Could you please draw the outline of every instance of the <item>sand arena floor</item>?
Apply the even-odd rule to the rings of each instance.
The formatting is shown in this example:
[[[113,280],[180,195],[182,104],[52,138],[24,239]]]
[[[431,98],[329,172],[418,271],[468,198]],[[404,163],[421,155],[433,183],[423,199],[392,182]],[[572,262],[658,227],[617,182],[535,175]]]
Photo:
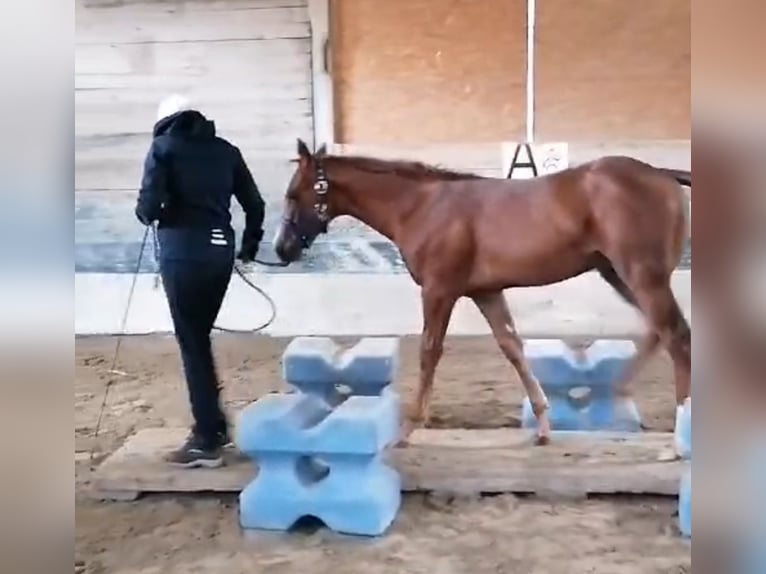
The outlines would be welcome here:
[[[605,498],[583,501],[547,500],[506,496],[456,498],[433,495],[407,495],[391,533],[378,540],[359,540],[335,535],[324,529],[302,530],[290,536],[271,534],[244,535],[238,527],[236,496],[148,496],[131,503],[100,503],[85,497],[90,475],[88,458],[115,341],[107,337],[77,339],[75,394],[76,488],[76,572],[122,574],[191,574],[198,572],[237,574],[276,574],[306,572],[326,574],[620,574],[685,573],[691,571],[691,547],[678,536],[675,500],[658,498]],[[175,341],[167,336],[128,337],[122,345],[120,368],[129,374],[113,386],[95,449],[101,459],[120,446],[126,437],[144,427],[188,425],[188,410]],[[490,337],[453,337],[447,339],[445,355],[437,372],[431,426],[454,428],[519,426],[522,386]],[[280,379],[280,355],[288,341],[250,335],[217,336],[215,346],[227,407],[233,412],[264,392],[285,388]],[[662,353],[641,374],[634,388],[645,424],[653,430],[673,431],[674,405],[670,362]],[[397,385],[409,397],[417,380],[417,337],[402,339],[402,373]]]

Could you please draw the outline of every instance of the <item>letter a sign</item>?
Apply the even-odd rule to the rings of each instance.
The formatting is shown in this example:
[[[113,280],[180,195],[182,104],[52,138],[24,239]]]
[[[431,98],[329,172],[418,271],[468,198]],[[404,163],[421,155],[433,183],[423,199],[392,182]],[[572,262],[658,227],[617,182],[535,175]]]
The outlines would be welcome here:
[[[534,177],[538,177],[538,171],[532,151],[531,147],[529,143],[525,143],[521,144],[517,144],[506,179],[512,179],[513,173],[517,168],[526,168],[531,170]],[[528,159],[526,162],[521,161],[519,157],[522,146],[526,152]]]
[[[502,168],[508,179],[515,178],[523,179],[540,176],[566,169],[568,165],[568,144],[563,142],[529,143],[503,142],[501,150],[502,158]]]

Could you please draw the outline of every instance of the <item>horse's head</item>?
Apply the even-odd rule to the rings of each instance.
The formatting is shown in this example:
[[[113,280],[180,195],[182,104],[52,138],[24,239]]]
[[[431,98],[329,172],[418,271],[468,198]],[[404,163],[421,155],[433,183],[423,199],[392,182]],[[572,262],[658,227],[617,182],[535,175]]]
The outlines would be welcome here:
[[[274,241],[275,252],[283,262],[290,263],[299,259],[304,249],[310,248],[318,235],[327,231],[327,226],[332,216],[330,203],[328,195],[329,185],[321,160],[326,153],[326,146],[322,146],[315,154],[311,154],[304,142],[298,138],[297,143],[298,158],[296,170],[289,183],[284,200],[284,209],[281,223]]]

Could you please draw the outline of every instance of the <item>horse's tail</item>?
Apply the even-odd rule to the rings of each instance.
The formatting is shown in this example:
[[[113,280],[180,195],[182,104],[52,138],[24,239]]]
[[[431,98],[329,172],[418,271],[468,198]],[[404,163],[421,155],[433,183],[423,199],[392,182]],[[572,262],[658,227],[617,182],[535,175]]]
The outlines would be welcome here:
[[[660,172],[673,178],[679,183],[684,186],[691,187],[691,171],[679,170],[664,168],[656,168]]]

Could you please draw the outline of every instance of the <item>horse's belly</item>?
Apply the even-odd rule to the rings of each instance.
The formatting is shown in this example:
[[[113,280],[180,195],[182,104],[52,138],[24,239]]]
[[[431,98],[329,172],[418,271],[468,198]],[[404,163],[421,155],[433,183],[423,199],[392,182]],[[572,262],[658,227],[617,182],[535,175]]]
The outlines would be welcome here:
[[[482,288],[481,285],[489,285],[502,288],[528,286],[540,286],[558,282],[574,277],[592,268],[588,254],[580,249],[559,246],[555,249],[536,249],[521,253],[514,249],[499,250],[495,253],[481,255],[477,253],[477,264],[474,268],[476,288]]]

